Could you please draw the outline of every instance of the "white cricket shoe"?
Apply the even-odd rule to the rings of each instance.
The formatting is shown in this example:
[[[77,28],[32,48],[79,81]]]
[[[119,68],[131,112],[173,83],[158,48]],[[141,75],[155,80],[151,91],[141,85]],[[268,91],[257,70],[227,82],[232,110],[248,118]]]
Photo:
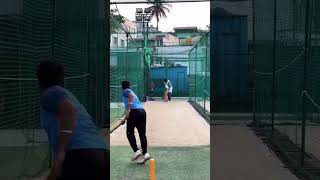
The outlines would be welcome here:
[[[142,155],[141,151],[139,150],[137,150],[137,151],[133,153],[131,160],[134,161]]]
[[[149,153],[145,153],[147,154],[140,156],[142,157],[138,159],[137,163],[139,164],[143,164],[151,158],[150,154]]]

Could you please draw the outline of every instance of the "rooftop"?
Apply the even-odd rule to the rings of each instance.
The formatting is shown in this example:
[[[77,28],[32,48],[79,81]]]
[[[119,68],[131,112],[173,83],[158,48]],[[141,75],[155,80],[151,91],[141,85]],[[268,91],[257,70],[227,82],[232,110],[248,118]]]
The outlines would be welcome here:
[[[192,26],[188,27],[176,27],[174,28],[175,32],[177,30],[197,30],[197,27],[195,26]]]

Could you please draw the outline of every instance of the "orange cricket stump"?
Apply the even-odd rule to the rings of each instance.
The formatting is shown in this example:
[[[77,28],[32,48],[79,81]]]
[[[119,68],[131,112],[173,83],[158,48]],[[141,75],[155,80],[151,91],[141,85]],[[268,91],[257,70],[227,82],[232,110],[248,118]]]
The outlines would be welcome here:
[[[155,163],[154,159],[150,159],[150,180],[155,180]]]

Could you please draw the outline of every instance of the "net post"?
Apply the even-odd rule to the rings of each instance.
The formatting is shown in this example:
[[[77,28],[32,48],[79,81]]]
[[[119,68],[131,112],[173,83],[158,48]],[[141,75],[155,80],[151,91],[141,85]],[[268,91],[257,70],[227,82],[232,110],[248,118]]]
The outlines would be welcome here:
[[[195,81],[194,86],[194,91],[195,89],[194,93],[194,97],[195,95],[194,99],[196,103],[197,101],[197,68],[198,54],[198,47],[196,44],[195,51],[195,78],[193,79],[195,79],[194,83]]]
[[[207,51],[208,47],[208,33],[205,34],[206,52],[205,63],[204,69],[205,73],[204,91],[205,89],[206,91],[207,79],[207,67],[208,55]],[[204,114],[206,114],[206,101],[207,97],[205,96],[207,96],[205,92],[205,91],[203,92],[204,100],[203,98],[204,104]]]
[[[310,0],[306,0],[305,19],[305,45],[304,43],[305,49],[304,67],[303,82],[303,92],[305,92],[307,89],[307,76],[309,57],[310,37],[310,29],[309,31],[310,23],[310,15],[309,11],[310,7]],[[306,119],[306,94],[304,93],[302,95],[302,117],[301,136],[301,153],[300,166],[303,167],[304,165],[305,145],[305,137],[306,131],[305,133]]]
[[[213,118],[213,114],[214,96],[214,87],[213,89],[214,82],[214,78],[213,74],[214,70],[214,54],[215,48],[214,43],[215,43],[214,39],[215,35],[214,29],[210,27],[209,34],[210,32],[210,56],[209,54],[210,60],[210,82],[209,80],[210,86],[210,104],[209,115],[210,113],[209,120],[210,124],[212,123],[214,119]],[[210,13],[214,12],[213,11],[213,4],[214,3],[210,2]],[[210,21],[210,26],[213,25],[213,18],[211,18]]]
[[[52,30],[51,35],[51,59],[54,60],[55,54],[55,34],[56,18],[56,1],[54,0],[52,2],[52,17],[51,32]],[[48,160],[48,167],[51,168],[52,168],[52,151],[50,146],[48,146],[48,151],[49,155]],[[64,78],[64,87],[65,85],[65,81],[66,81]]]
[[[253,83],[252,88],[252,104],[253,118],[253,122],[257,123],[256,122],[256,77],[255,70],[256,72],[255,59],[255,0],[252,0],[252,18],[253,16],[252,23],[252,53],[253,51],[252,60],[252,71],[253,77],[252,76],[253,80],[252,78]]]
[[[188,68],[189,70],[188,77],[189,75],[188,79],[189,89],[188,87],[189,95],[189,103],[191,100],[191,94],[192,96],[191,91],[190,85],[191,83],[191,73],[190,69],[191,71],[190,65],[191,67],[191,64],[190,51],[188,55],[189,55]]]
[[[126,62],[126,66],[125,73],[126,80],[128,80],[128,44],[129,46],[128,42],[129,34],[130,33],[126,32],[126,39],[127,43],[126,48],[126,60],[125,58]]]
[[[275,88],[276,64],[276,42],[277,40],[276,36],[277,24],[277,0],[274,0],[274,12],[273,27],[274,25],[273,34],[273,55],[272,72],[272,99],[271,97],[272,103],[271,122],[272,134],[273,136],[274,130],[274,122],[275,104],[275,100],[276,92]]]

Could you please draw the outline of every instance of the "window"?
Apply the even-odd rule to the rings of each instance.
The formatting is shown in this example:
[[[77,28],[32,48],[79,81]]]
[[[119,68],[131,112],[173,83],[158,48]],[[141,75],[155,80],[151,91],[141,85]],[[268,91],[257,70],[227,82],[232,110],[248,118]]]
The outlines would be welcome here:
[[[113,44],[116,48],[118,45],[118,38],[117,37],[113,37]]]
[[[121,40],[121,47],[122,47],[126,46],[124,44],[124,40]]]

